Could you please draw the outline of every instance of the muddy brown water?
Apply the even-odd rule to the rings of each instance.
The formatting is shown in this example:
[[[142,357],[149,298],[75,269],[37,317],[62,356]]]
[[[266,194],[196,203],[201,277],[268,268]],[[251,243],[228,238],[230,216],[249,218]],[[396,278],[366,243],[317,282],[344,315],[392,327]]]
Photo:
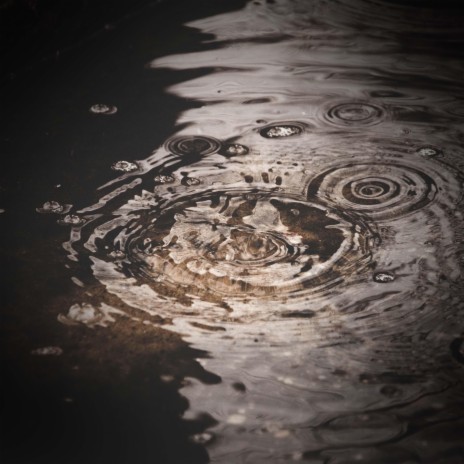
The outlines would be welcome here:
[[[19,82],[6,97],[12,111],[2,139],[9,160],[2,176],[4,239],[6,298],[2,318],[2,452],[6,462],[75,463],[290,463],[464,463],[464,381],[463,205],[463,8],[456,2],[327,1],[277,0],[215,6],[203,1],[201,10],[176,18],[174,10],[147,8],[88,46],[81,46],[52,68],[43,70],[30,90]]]

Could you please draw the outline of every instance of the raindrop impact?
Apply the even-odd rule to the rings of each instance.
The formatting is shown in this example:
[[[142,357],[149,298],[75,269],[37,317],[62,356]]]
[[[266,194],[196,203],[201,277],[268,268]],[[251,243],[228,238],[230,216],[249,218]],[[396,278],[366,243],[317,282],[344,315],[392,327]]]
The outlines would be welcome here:
[[[352,164],[330,169],[319,175],[310,182],[308,189],[308,199],[316,199],[346,209],[354,210],[364,214],[374,219],[392,219],[422,208],[431,202],[435,197],[437,190],[434,180],[425,173],[414,167],[397,164],[357,164]]]
[[[221,143],[217,140],[211,137],[203,136],[179,136],[168,140],[165,146],[167,151],[180,156],[191,155],[200,155],[202,156],[211,154],[219,151],[221,147]]]
[[[381,107],[372,103],[362,102],[347,102],[343,103],[340,103],[330,108],[324,116],[325,121],[331,124],[344,127],[349,126],[361,126],[363,127],[378,124],[385,119],[385,110]]]

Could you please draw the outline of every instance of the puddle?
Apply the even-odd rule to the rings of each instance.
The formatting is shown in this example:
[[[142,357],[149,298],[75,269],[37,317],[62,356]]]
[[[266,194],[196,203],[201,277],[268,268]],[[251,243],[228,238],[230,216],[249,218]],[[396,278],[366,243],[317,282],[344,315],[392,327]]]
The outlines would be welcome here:
[[[71,228],[63,247],[63,264],[75,285],[73,299],[57,319],[70,330],[111,330],[126,321],[140,328],[151,326],[173,332],[200,354],[196,359],[211,381],[181,373],[187,381],[176,386],[189,403],[181,418],[186,424],[204,420],[202,429],[189,432],[190,442],[205,449],[213,463],[320,463],[461,462],[464,425],[462,413],[463,250],[462,183],[464,170],[462,120],[456,102],[463,99],[459,55],[441,63],[440,55],[428,55],[416,44],[428,30],[440,47],[453,35],[463,42],[454,17],[444,9],[377,0],[335,1],[280,0],[248,3],[243,9],[189,22],[187,26],[209,36],[208,46],[186,53],[181,47],[148,63],[149,73],[207,71],[168,83],[166,93],[196,104],[180,113],[168,137],[132,162],[114,160],[93,201],[84,204],[79,198],[70,198],[74,208],[57,201],[46,201],[37,212],[64,214],[58,222]],[[117,116],[105,119],[109,132],[128,109],[118,103]],[[89,112],[107,115],[117,112],[115,107],[94,104]],[[34,354],[60,355],[50,347],[37,349]],[[412,36],[411,49],[403,50],[403,38]],[[172,383],[176,378],[167,372],[161,377]],[[421,18],[430,19],[427,30]]]

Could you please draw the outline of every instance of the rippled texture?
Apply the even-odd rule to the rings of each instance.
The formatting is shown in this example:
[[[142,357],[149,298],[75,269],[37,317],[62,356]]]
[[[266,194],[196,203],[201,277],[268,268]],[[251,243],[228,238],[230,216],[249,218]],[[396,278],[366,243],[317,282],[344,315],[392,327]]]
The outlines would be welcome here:
[[[211,71],[167,89],[175,95],[203,103],[179,116],[177,132],[138,164],[138,168],[102,185],[100,200],[70,216],[71,236],[65,247],[74,266],[91,274],[89,282],[97,281],[139,321],[146,314],[160,318],[195,347],[209,352],[203,366],[223,379],[214,386],[193,381],[181,391],[191,401],[187,418],[207,413],[218,423],[207,432],[191,439],[206,446],[213,462],[281,463],[302,460],[317,463],[459,462],[462,455],[462,405],[463,244],[462,187],[462,117],[458,102],[462,100],[462,63],[456,59],[440,62],[412,43],[407,53],[400,47],[405,35],[416,38],[425,32],[424,17],[433,22],[433,47],[444,46],[458,26],[451,15],[446,21],[432,3],[425,8],[377,0],[314,2],[278,0],[264,4],[252,2],[242,11],[196,21],[189,25],[214,36],[219,48],[161,58],[150,64],[152,70],[206,68]],[[111,323],[97,309],[83,305],[72,307],[62,323]]]

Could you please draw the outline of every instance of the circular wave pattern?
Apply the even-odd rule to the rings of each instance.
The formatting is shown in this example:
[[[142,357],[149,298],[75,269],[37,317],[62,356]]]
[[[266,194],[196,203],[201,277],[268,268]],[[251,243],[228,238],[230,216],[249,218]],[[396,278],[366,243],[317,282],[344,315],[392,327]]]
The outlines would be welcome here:
[[[211,137],[203,136],[178,136],[168,140],[165,146],[167,150],[174,154],[183,156],[188,155],[208,155],[217,152],[221,147],[221,143],[217,140]]]
[[[131,276],[153,288],[158,295],[166,297],[193,295],[205,301],[222,302],[223,297],[243,299],[256,298],[285,298],[322,290],[369,262],[371,256],[372,234],[363,222],[348,216],[342,217],[322,207],[298,198],[266,191],[251,190],[232,192],[221,191],[198,193],[143,213],[136,223],[130,221],[124,231],[117,236],[126,236],[123,252],[126,270]],[[104,253],[121,245],[103,240]]]
[[[337,126],[348,127],[346,126],[357,127],[357,126],[364,127],[378,124],[384,120],[386,115],[385,110],[381,107],[372,103],[362,102],[344,102],[331,107],[324,115],[324,120],[329,123]]]
[[[362,213],[373,219],[394,219],[424,207],[433,200],[437,192],[437,187],[433,179],[423,172],[415,168],[396,164],[350,164],[345,166],[333,168],[322,173],[311,181],[307,189],[308,199],[321,201],[326,204],[335,205],[341,208]]]

